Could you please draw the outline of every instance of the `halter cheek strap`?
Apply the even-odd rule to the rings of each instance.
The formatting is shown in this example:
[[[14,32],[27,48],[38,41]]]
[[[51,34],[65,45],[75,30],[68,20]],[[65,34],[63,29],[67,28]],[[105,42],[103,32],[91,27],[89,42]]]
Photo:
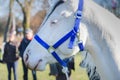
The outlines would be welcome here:
[[[68,48],[72,49],[73,47],[74,42],[77,35],[78,32],[79,34],[80,29],[79,31],[80,28],[79,27],[82,16],[83,4],[83,0],[79,0],[78,8],[76,14],[75,24],[73,29],[58,41],[52,46],[49,45],[44,41],[36,34],[34,37],[35,40],[41,45],[50,53],[51,53],[58,62],[62,65],[64,70],[62,71],[65,73],[67,73],[67,63],[62,60],[57,54],[55,51],[57,48],[67,40],[70,38],[70,42],[69,43]],[[79,41],[78,45],[80,49],[80,51],[83,51],[84,49],[83,45],[81,41]]]

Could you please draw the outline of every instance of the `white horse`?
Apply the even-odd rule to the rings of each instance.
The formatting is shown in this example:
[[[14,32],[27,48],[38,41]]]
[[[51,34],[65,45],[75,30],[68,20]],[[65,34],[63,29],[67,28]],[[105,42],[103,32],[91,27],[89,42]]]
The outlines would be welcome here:
[[[94,3],[92,0],[84,0],[83,14],[82,19],[80,25],[80,38],[83,42],[84,47],[85,45],[85,50],[87,50],[90,54],[95,64],[101,80],[119,80],[120,78],[120,53],[119,55],[120,49],[120,39],[119,35],[120,29],[120,20],[117,18],[112,14],[103,8]],[[79,0],[66,0],[64,3],[60,4],[54,8],[54,4],[55,5],[61,0],[55,0],[55,1],[50,8],[51,8],[50,11],[43,22],[37,34],[43,41],[50,45],[53,45],[65,35],[70,31],[72,30],[74,25],[75,17],[74,15],[76,11],[78,6]],[[24,53],[24,59],[25,63],[29,68],[42,71],[43,70],[45,70],[46,64],[53,63],[57,62],[56,61],[56,59],[50,54],[48,50],[44,48],[41,44],[37,43],[39,42],[34,38],[31,42],[27,48]],[[66,41],[58,47],[55,51],[61,58],[62,59],[72,56],[79,52],[79,49],[77,44],[76,43],[77,39],[76,38],[75,43],[73,49],[69,49],[68,46],[70,39],[69,39]]]

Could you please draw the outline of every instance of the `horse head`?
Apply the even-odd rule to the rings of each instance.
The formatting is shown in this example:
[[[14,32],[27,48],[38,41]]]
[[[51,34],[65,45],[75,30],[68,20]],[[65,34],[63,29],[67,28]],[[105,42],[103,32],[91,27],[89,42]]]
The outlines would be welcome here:
[[[74,25],[75,15],[74,16],[76,9],[77,11],[78,1],[78,0],[74,1],[77,3],[73,4],[72,4],[69,2],[73,0],[64,1],[60,0],[50,0],[52,1],[48,3],[54,3],[51,7],[53,8],[50,13],[49,11],[48,14],[47,18],[44,18],[47,20],[44,20],[42,25],[37,33],[37,37],[38,36],[46,43],[50,46],[53,46],[56,42],[60,40],[61,38],[72,30]],[[32,69],[40,70],[44,70],[47,63],[52,63],[56,62],[56,61],[49,51],[46,49],[36,41],[35,37],[31,42],[27,48],[24,53],[24,60],[27,66]],[[61,58],[62,59],[69,57],[76,54],[78,51],[79,53],[79,49],[77,44],[75,44],[73,49],[69,49],[68,46],[70,39],[68,39],[58,47],[55,51]],[[81,33],[82,31],[85,35],[80,38],[83,38],[85,42],[86,40],[86,36],[87,34],[85,30],[86,30],[84,26],[86,26],[85,25],[81,23],[81,26],[82,24],[83,28],[81,28]],[[75,40],[75,43],[78,41],[76,40]],[[51,50],[52,47],[50,47]],[[77,4],[76,6],[74,5]],[[75,6],[76,8],[74,8]]]
[[[83,16],[81,21],[79,25],[80,31],[79,30],[80,35],[77,35],[77,37],[74,41],[73,48],[68,48],[68,44],[70,43],[71,38],[67,38],[63,43],[59,45],[61,38],[64,38],[65,35],[70,33],[71,31],[77,33],[73,30],[73,26],[75,25],[76,16],[75,16],[78,6],[80,0],[55,0],[51,0],[53,1],[49,3],[53,3],[50,8],[50,10],[46,16],[39,30],[31,42],[26,49],[24,53],[24,59],[26,66],[27,66],[32,69],[37,70],[45,70],[46,63],[47,64],[53,63],[57,62],[52,53],[56,52],[58,56],[62,59],[69,57],[78,53],[80,49],[77,43],[77,40],[81,39],[83,42],[83,46],[85,46],[85,50],[87,50],[91,55],[96,66],[93,70],[97,70],[102,80],[119,80],[120,78],[120,57],[119,53],[120,49],[119,50],[120,45],[119,41],[120,41],[119,35],[118,35],[120,30],[119,26],[120,24],[120,20],[118,19],[112,14],[103,8],[94,3],[93,1],[89,0],[84,0],[83,12]],[[78,11],[79,14],[82,11]],[[55,43],[58,42],[57,44]]]

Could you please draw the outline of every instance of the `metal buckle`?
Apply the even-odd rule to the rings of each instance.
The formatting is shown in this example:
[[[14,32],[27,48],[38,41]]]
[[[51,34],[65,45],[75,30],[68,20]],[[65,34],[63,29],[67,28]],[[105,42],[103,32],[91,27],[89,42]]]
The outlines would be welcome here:
[[[53,53],[55,50],[55,48],[51,46],[48,48],[48,51],[49,53]]]
[[[75,12],[77,13],[75,14],[76,18],[81,19],[82,17],[82,11],[79,10]]]
[[[73,29],[73,33],[75,34],[78,33],[74,30],[76,29]]]

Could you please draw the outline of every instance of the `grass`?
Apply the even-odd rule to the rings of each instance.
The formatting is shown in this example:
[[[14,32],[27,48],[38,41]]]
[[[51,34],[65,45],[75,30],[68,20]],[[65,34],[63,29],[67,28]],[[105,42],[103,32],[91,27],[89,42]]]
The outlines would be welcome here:
[[[71,80],[88,80],[88,78],[86,74],[86,70],[82,68],[79,67],[79,64],[81,60],[81,56],[80,55],[76,55],[75,58],[75,71],[72,71]],[[49,73],[49,67],[47,64],[46,70],[42,72],[38,71],[37,72],[37,79],[40,80],[55,80],[55,77],[54,76],[50,76],[48,75]],[[0,62],[0,80],[7,80],[7,71],[6,64],[1,64]],[[23,80],[23,71],[21,61],[20,59],[18,62],[18,80]],[[29,69],[29,75],[28,80],[33,80],[32,77],[31,71]],[[12,80],[14,80],[13,77],[13,73],[12,76]]]

